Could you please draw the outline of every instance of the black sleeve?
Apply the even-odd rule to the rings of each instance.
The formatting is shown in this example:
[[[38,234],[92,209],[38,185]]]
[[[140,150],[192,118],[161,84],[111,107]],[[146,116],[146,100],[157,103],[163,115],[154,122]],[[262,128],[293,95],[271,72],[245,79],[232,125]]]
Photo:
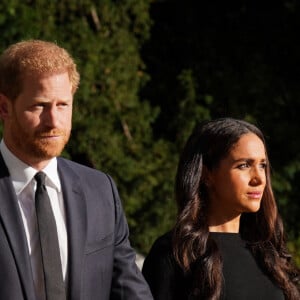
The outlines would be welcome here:
[[[144,262],[143,269],[142,271],[145,278],[149,285],[154,298],[154,300],[183,300],[187,298],[184,296],[187,292],[185,286],[184,278],[182,272],[176,263],[173,257],[172,250],[171,233],[167,233],[161,237],[156,240]]]

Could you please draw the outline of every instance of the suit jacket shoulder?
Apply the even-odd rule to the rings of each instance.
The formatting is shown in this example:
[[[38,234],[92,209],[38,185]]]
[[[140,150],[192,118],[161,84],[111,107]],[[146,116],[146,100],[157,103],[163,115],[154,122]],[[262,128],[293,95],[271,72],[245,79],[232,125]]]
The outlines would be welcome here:
[[[58,162],[58,168],[64,195],[68,223],[71,253],[70,261],[75,262],[70,265],[70,286],[72,286],[72,299],[93,299],[148,300],[153,299],[148,286],[135,263],[136,255],[129,242],[129,230],[116,185],[110,176],[102,172],[59,157]],[[79,293],[82,298],[76,298]]]

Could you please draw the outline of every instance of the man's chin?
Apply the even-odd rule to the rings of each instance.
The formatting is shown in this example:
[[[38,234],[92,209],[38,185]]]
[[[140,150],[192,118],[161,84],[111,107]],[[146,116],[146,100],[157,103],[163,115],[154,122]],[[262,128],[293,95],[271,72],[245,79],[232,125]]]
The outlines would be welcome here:
[[[63,145],[58,146],[58,145],[53,146],[47,145],[48,146],[43,145],[42,147],[40,146],[35,147],[34,154],[37,158],[48,160],[58,156],[61,154],[64,148],[65,144]]]

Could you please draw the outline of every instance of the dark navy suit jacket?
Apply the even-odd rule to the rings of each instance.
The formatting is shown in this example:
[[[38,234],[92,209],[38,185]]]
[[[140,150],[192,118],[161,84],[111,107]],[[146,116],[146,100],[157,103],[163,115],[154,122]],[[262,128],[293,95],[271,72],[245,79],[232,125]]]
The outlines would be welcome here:
[[[153,299],[149,289],[135,263],[135,253],[128,242],[128,228],[115,184],[109,176],[101,172],[62,158],[58,158],[58,170],[61,181],[66,211],[69,256],[68,257],[68,274],[67,278],[68,300],[147,300]],[[35,300],[33,279],[29,254],[23,223],[15,192],[6,166],[0,154],[0,299],[11,300]]]

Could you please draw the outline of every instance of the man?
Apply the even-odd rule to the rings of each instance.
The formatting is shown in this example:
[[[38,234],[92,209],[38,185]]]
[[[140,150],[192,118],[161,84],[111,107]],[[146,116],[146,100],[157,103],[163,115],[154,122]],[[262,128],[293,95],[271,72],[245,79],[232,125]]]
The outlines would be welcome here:
[[[138,299],[145,300],[152,299],[149,289],[135,263],[135,254],[128,241],[128,228],[115,184],[109,176],[103,173],[59,157],[70,136],[71,128],[73,96],[79,84],[79,76],[74,62],[66,50],[53,43],[36,40],[30,40],[17,43],[6,49],[0,58],[0,116],[3,122],[3,137],[0,148],[0,299],[13,300],[53,300],[66,299],[83,300],[108,299],[133,300]]]

